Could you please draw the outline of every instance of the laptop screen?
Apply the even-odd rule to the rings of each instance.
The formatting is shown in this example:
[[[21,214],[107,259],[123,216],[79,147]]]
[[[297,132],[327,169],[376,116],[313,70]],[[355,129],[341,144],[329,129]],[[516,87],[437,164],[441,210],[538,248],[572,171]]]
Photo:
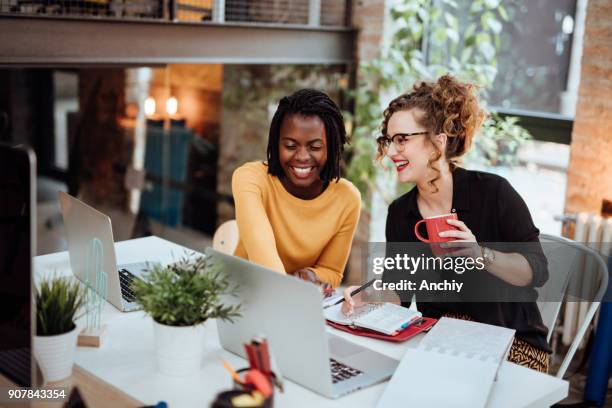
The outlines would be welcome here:
[[[0,144],[0,323],[0,373],[20,386],[31,386],[31,344],[32,332],[31,281],[32,257],[35,253],[35,177],[35,156],[28,148],[16,148]]]

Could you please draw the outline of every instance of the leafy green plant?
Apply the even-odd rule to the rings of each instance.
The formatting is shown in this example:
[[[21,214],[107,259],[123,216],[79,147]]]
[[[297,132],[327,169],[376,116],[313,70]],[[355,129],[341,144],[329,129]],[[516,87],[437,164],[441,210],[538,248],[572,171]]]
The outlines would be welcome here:
[[[77,312],[84,302],[84,292],[78,282],[72,282],[66,278],[57,277],[41,282],[35,293],[36,309],[36,332],[38,336],[47,336],[63,334],[68,332],[75,328],[74,320]]]
[[[232,318],[240,316],[240,305],[224,306],[221,302],[221,296],[225,294],[233,295],[235,288],[231,288],[228,279],[222,272],[220,265],[212,263],[204,256],[190,257],[186,254],[180,261],[165,267],[156,265],[146,273],[148,281],[140,280],[135,280],[132,286],[137,301],[150,316],[158,323],[171,326],[188,326],[200,324],[211,318],[219,318],[232,321]]]
[[[353,144],[350,150],[347,176],[360,190],[364,198],[376,187],[373,181],[380,170],[371,159],[376,155],[375,138],[378,134],[383,116],[383,109],[390,98],[410,89],[417,80],[432,80],[448,72],[464,80],[471,81],[481,86],[481,95],[486,100],[487,93],[494,81],[497,73],[497,63],[496,56],[500,46],[500,35],[504,21],[509,20],[508,12],[499,0],[395,0],[390,11],[393,34],[387,45],[382,47],[376,59],[360,62],[358,70],[358,87],[349,93],[356,101],[354,116],[347,115],[351,122]],[[517,119],[500,117],[493,113],[485,123],[474,141],[474,148],[469,158],[481,164],[508,164],[514,162],[516,149],[530,137],[529,133],[518,125]]]
[[[474,144],[474,148],[467,154],[469,162],[485,165],[513,164],[517,161],[516,151],[522,144],[531,139],[531,136],[529,132],[517,124],[519,118],[515,117],[502,117],[493,111],[490,116],[483,125],[486,130],[486,137],[480,137],[481,140]]]

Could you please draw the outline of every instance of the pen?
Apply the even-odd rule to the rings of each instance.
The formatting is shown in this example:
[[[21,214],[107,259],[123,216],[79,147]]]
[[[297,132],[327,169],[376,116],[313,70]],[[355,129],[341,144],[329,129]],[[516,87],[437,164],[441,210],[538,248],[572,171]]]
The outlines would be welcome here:
[[[358,288],[354,290],[350,293],[351,297],[357,294],[370,286],[375,282],[376,278],[375,278],[371,280],[362,285]],[[345,300],[344,296],[342,298],[332,304],[325,306],[324,309],[326,309],[330,307],[335,306],[345,301]]]
[[[230,364],[226,361],[222,359],[221,360],[222,362],[224,367],[229,371],[231,375],[234,380],[235,381],[240,384],[244,384],[242,380],[237,373]]]

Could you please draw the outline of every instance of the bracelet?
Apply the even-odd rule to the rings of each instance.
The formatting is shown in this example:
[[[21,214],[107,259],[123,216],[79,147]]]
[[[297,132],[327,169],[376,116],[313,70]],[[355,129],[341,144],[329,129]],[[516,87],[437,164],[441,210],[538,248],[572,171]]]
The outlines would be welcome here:
[[[484,260],[484,264],[486,265],[490,265],[495,259],[495,255],[494,251],[490,248],[482,246],[481,247],[481,253]]]

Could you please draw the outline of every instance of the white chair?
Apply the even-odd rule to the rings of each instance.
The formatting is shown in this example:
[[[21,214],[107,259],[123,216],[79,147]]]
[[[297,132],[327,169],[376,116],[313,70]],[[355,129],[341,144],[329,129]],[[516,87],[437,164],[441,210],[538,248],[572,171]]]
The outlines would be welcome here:
[[[544,323],[549,329],[546,341],[550,342],[563,301],[562,295],[565,295],[571,279],[581,278],[585,276],[594,276],[593,271],[598,274],[599,285],[589,306],[585,318],[581,323],[556,375],[559,379],[563,377],[570,363],[594,317],[608,285],[608,269],[602,257],[594,250],[580,243],[565,238],[544,234],[540,234],[540,241],[548,261],[548,268],[551,275],[547,283],[542,287],[537,289],[540,301],[537,302]]]
[[[212,247],[216,250],[231,255],[233,254],[238,244],[239,238],[239,233],[237,223],[235,220],[229,220],[220,225],[214,233]]]

